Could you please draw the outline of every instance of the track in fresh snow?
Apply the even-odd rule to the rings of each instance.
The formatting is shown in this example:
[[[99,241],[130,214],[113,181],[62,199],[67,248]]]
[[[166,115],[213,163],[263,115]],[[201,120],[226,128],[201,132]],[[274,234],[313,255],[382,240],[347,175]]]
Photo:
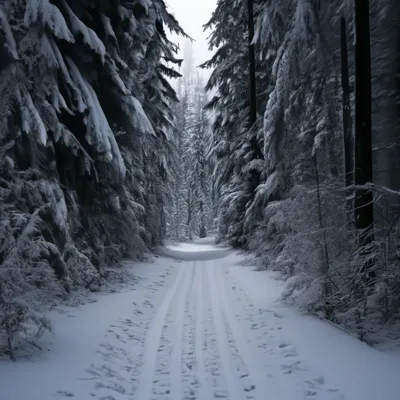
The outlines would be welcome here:
[[[110,330],[121,343],[121,347],[104,344],[101,349],[105,363],[88,371],[98,379],[90,398],[102,400],[208,400],[212,399],[251,400],[344,399],[337,391],[324,389],[324,379],[308,370],[298,358],[294,347],[279,339],[280,319],[276,313],[255,308],[244,289],[229,274],[229,257],[233,252],[206,244],[183,245],[166,248],[166,254],[176,265],[176,273],[167,285],[162,298],[157,300],[157,288],[164,285],[154,281],[150,286],[151,290],[142,305],[134,303],[133,318],[122,321],[119,334],[114,326]],[[122,361],[128,363],[123,374],[119,372]]]
[[[215,246],[210,242],[199,241],[194,243],[168,246],[163,250],[164,254],[146,263],[126,264],[135,274],[135,283],[123,286],[115,293],[99,293],[87,298],[91,301],[79,307],[62,307],[52,313],[56,336],[45,335],[39,344],[44,351],[31,359],[20,359],[15,364],[0,358],[0,400],[64,400],[68,398],[80,400],[210,400],[215,399],[250,400],[398,400],[400,389],[398,374],[400,363],[396,357],[380,353],[327,324],[314,318],[302,316],[276,302],[283,288],[282,282],[275,280],[273,272],[257,273],[246,261],[246,256],[235,251]]]

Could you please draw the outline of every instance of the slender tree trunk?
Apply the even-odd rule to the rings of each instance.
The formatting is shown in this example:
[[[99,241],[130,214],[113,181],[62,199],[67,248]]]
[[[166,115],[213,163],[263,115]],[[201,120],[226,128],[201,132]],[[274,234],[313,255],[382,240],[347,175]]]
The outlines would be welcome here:
[[[371,110],[371,66],[370,43],[369,10],[369,0],[355,0],[356,55],[356,95],[355,118],[355,184],[360,186],[372,182],[372,133]],[[357,189],[355,199],[355,216],[360,246],[365,246],[371,244],[373,239],[374,214],[373,205],[373,195],[371,190],[367,189]],[[372,261],[364,266],[367,271],[367,279],[373,278],[374,274],[370,272],[373,266]]]
[[[207,235],[205,223],[204,208],[204,204],[202,200],[201,199],[199,207],[200,214],[200,218],[199,237],[201,238],[205,238]]]
[[[256,92],[257,88],[256,83],[256,70],[255,51],[255,47],[252,42],[254,37],[254,5],[253,0],[247,0],[248,12],[248,18],[249,62],[249,104],[250,116],[249,114],[250,129],[253,127],[257,120],[257,97]],[[255,130],[251,135],[251,143],[250,143],[254,159],[263,159],[263,155],[258,142]],[[250,180],[251,190],[253,192],[259,184],[259,173],[252,171]]]
[[[252,43],[254,36],[254,19],[253,0],[247,0],[248,10],[248,20],[249,60],[249,95],[250,117],[250,125],[253,126],[256,121],[257,117],[256,87],[255,60],[255,47]]]
[[[347,188],[351,187],[354,183],[354,141],[352,133],[351,108],[350,103],[350,93],[349,74],[348,55],[346,25],[345,17],[342,15],[341,22],[341,71],[342,93],[342,112],[343,126],[344,148],[344,161],[345,183]],[[347,206],[350,213],[353,213],[354,203],[350,191],[347,191]]]
[[[193,240],[191,228],[192,222],[192,198],[191,191],[190,187],[188,191],[187,204],[187,236],[189,240]]]
[[[160,238],[161,240],[165,239],[166,235],[167,228],[166,225],[165,210],[165,206],[163,205],[161,206],[160,215]]]

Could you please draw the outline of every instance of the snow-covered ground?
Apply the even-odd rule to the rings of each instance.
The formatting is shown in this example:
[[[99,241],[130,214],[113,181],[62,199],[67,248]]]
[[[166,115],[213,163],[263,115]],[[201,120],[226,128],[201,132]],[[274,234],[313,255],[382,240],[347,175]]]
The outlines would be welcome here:
[[[76,307],[63,307],[51,313],[56,335],[43,337],[40,344],[45,351],[39,352],[29,359],[20,359],[15,363],[0,359],[0,400],[53,400],[69,398],[80,400],[165,400],[225,398],[235,400],[300,400],[304,399],[333,400],[396,400],[400,398],[400,358],[374,350],[332,326],[314,318],[302,316],[295,311],[284,307],[277,302],[283,287],[271,271],[257,272],[252,266],[246,266],[245,257],[234,251],[215,246],[209,240],[192,243],[167,246],[153,263],[131,265],[138,278],[136,283],[116,293],[94,294],[89,303]]]

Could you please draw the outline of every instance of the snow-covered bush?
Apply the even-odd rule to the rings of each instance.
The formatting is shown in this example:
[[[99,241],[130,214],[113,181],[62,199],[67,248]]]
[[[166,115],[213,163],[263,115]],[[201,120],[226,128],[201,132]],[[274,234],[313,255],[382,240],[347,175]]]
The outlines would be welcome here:
[[[7,354],[14,361],[16,360],[15,355],[15,348],[21,343],[31,339],[38,338],[46,331],[52,331],[51,322],[41,313],[36,311],[33,305],[25,300],[17,299],[14,294],[12,300],[4,300],[0,294],[0,355]]]
[[[50,323],[41,312],[43,303],[49,303],[65,298],[70,287],[66,274],[66,267],[60,251],[65,237],[67,226],[63,217],[66,210],[59,196],[58,187],[51,182],[44,179],[38,171],[30,170],[20,172],[15,169],[12,161],[3,150],[11,148],[12,143],[7,143],[0,152],[0,247],[0,353],[7,353],[12,359],[14,355],[13,350],[23,338],[28,339],[39,335],[46,329],[50,329]]]
[[[400,316],[399,298],[400,300],[399,245],[400,226],[397,218],[390,220],[380,219],[374,232],[374,241],[369,247],[369,251],[359,247],[351,216],[347,208],[345,192],[340,181],[329,180],[319,187],[319,201],[317,195],[318,188],[314,185],[299,185],[294,187],[286,199],[268,203],[264,208],[264,217],[253,233],[249,246],[260,258],[260,267],[280,271],[286,282],[283,299],[307,312],[314,313],[342,325],[350,331],[357,332],[360,338],[367,341],[374,341],[372,335],[384,325],[394,323]],[[374,188],[377,215],[381,215],[389,202],[388,195],[394,196],[383,188]],[[370,265],[374,272],[374,277],[370,282],[365,278],[368,272],[365,268]]]

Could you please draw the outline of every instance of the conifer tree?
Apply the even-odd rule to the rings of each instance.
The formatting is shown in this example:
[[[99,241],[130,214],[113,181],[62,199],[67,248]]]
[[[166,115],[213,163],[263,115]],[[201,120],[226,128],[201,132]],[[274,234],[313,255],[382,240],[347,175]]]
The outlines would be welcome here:
[[[13,343],[21,327],[17,326],[3,334],[15,314],[24,315],[37,325],[48,327],[44,318],[36,318],[33,311],[56,298],[66,296],[75,288],[84,287],[97,290],[107,276],[111,267],[116,266],[122,257],[140,257],[147,248],[159,243],[165,235],[165,221],[164,208],[170,184],[170,150],[173,140],[172,107],[177,98],[167,79],[180,76],[174,68],[182,61],[176,58],[177,46],[167,38],[166,29],[184,35],[177,21],[168,11],[163,0],[148,2],[109,0],[99,1],[63,0],[53,2],[46,0],[4,0],[0,6],[0,174],[2,180],[0,194],[0,338],[8,337],[8,351],[11,357]]]

